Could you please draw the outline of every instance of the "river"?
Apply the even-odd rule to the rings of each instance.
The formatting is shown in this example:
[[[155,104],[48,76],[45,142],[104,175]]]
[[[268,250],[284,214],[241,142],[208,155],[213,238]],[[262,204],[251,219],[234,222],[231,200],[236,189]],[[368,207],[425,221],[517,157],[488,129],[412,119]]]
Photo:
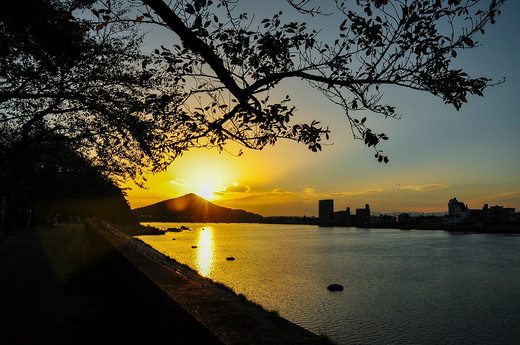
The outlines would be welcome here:
[[[269,310],[274,310],[287,319],[318,334],[324,334],[338,344],[517,344],[520,338],[520,237],[494,234],[464,234],[441,231],[345,228],[341,227],[322,228],[303,225],[161,223],[144,223],[163,228],[187,226],[191,231],[172,232],[156,236],[140,236],[139,238],[159,251],[195,269],[202,275],[228,286]],[[332,283],[344,285],[342,292],[329,292],[326,287]]]

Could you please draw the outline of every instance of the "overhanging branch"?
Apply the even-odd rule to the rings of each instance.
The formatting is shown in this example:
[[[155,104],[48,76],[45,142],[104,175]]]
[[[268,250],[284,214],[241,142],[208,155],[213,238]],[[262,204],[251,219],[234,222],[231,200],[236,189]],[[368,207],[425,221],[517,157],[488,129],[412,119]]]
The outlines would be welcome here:
[[[190,29],[185,25],[179,17],[175,14],[173,10],[168,7],[164,1],[160,0],[142,0],[144,4],[153,9],[164,21],[171,30],[176,33],[183,42],[187,48],[199,54],[204,60],[214,71],[220,80],[242,105],[246,106],[248,97],[244,90],[240,88],[225,67],[221,58],[217,56],[213,50]]]

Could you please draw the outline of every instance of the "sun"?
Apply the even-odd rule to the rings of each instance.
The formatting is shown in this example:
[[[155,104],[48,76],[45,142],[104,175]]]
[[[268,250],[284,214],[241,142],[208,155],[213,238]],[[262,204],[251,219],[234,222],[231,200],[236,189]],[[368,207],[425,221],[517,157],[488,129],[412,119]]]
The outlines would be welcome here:
[[[198,195],[207,200],[212,201],[210,200],[215,200],[217,196],[213,193],[216,191],[214,187],[209,183],[205,183],[201,186],[200,186],[196,193]]]
[[[217,155],[214,151],[191,151],[185,155],[180,160],[173,164],[168,169],[168,176],[170,183],[170,188],[172,194],[179,195],[194,193],[209,201],[213,201],[225,199],[224,191],[236,180],[241,180],[240,176],[243,170],[236,157],[230,157],[223,155]]]

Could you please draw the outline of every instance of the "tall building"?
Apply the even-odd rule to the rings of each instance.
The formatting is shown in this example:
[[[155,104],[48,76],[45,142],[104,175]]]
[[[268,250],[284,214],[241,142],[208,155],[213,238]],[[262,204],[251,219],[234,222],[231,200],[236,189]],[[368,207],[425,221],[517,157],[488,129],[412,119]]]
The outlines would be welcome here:
[[[331,199],[326,199],[324,200],[319,200],[319,219],[320,225],[324,225],[331,224],[334,222],[334,201]]]

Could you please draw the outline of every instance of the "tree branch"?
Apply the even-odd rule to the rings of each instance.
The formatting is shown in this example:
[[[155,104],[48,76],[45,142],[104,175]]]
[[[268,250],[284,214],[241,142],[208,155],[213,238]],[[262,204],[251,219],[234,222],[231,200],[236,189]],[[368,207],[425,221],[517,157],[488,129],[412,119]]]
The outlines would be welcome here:
[[[182,21],[168,6],[163,0],[141,0],[151,8],[161,17],[172,31],[175,32],[188,48],[194,52],[199,54],[205,62],[209,64],[220,80],[237,99],[244,106],[249,103],[247,95],[237,84],[225,67],[222,59],[216,55],[214,51],[190,29],[185,25]]]
[[[249,87],[245,89],[245,93],[253,93],[262,87],[278,82],[284,79],[296,77],[310,81],[318,82],[329,85],[346,86],[370,84],[399,84],[395,81],[383,79],[373,79],[369,78],[361,79],[337,79],[310,74],[303,71],[291,71],[289,72],[274,73],[258,80]]]

